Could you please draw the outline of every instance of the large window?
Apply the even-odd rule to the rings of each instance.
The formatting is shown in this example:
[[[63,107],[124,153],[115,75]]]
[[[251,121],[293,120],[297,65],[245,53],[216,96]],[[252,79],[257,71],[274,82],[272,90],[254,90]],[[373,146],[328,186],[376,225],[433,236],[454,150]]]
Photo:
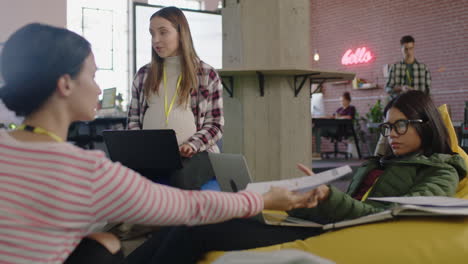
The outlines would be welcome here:
[[[67,0],[67,28],[85,37],[91,43],[98,70],[96,74],[96,81],[102,90],[109,88],[117,88],[117,93],[121,93],[125,103],[128,102],[129,80],[128,32],[128,0]]]
[[[113,60],[114,54],[113,46],[114,44],[113,15],[112,10],[90,8],[82,7],[82,35],[93,44],[93,50],[97,66],[99,70],[107,70],[114,71],[114,66]]]

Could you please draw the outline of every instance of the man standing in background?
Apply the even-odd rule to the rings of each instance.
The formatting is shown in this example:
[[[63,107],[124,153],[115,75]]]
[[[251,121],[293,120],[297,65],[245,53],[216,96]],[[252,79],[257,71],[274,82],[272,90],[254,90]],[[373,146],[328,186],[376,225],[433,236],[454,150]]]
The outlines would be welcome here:
[[[389,95],[389,101],[401,93],[411,90],[419,90],[424,92],[429,95],[431,86],[431,77],[430,72],[425,64],[418,62],[415,58],[415,41],[413,37],[408,35],[402,37],[400,41],[403,60],[390,66],[388,79],[385,88],[386,91]],[[386,138],[380,136],[378,143],[377,143],[374,155],[379,156],[385,156],[389,150],[390,152]]]
[[[410,90],[419,90],[425,92],[426,94],[430,94],[431,82],[431,77],[430,72],[425,64],[420,63],[416,60],[414,55],[415,41],[413,37],[409,35],[402,37],[400,41],[401,49],[404,59],[397,63],[391,65],[389,71],[389,77],[386,84],[385,89],[390,96],[391,99],[403,92]]]

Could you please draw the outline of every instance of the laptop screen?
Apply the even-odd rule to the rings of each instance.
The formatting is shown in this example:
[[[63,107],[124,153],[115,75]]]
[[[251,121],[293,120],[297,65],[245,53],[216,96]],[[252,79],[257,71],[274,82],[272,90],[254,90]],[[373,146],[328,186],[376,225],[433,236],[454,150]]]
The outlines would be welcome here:
[[[178,146],[174,130],[116,130],[112,131],[103,131],[103,137],[107,147],[111,160],[115,162],[119,162],[130,168],[138,171],[142,169],[180,169],[182,164]]]

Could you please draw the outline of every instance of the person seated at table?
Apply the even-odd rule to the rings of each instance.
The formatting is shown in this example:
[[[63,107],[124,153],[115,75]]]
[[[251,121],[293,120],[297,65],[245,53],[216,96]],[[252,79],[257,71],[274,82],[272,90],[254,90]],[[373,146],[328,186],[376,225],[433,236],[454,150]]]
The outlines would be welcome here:
[[[260,195],[246,191],[234,193],[199,191],[186,191],[153,183],[132,170],[109,160],[102,151],[84,150],[65,142],[70,122],[94,120],[99,95],[101,91],[95,80],[96,66],[90,43],[77,34],[65,29],[39,24],[29,24],[14,32],[5,43],[1,59],[1,69],[5,84],[0,89],[0,97],[8,108],[26,119],[18,129],[13,131],[0,130],[0,263],[120,263],[123,259],[118,238],[106,233],[93,234],[95,230],[108,222],[125,222],[156,225],[192,225],[218,222],[237,217],[246,217],[257,214],[264,208],[288,209],[310,205],[311,194],[295,194],[283,188],[274,188],[264,195]]]
[[[437,109],[429,96],[420,91],[411,91],[400,95],[387,105],[384,112],[386,122],[380,125],[380,133],[388,139],[393,154],[381,158],[375,157],[365,162],[355,173],[347,192],[343,192],[330,185],[320,185],[315,191],[314,201],[318,202],[314,208],[293,210],[288,212],[292,216],[326,224],[344,220],[353,219],[387,210],[392,205],[368,199],[368,197],[413,196],[453,196],[461,179],[465,177],[467,170],[464,159],[451,151],[448,134],[441,117]],[[142,246],[134,251],[128,258],[129,263],[193,263],[209,251],[218,251],[239,250],[267,246],[306,238],[322,233],[322,229],[306,227],[269,226],[251,219],[238,219],[218,224],[193,227],[183,227],[167,228],[156,234]],[[311,170],[300,164],[300,169],[307,174],[312,175]]]
[[[335,113],[333,114],[335,118],[340,119],[354,119],[356,113],[356,109],[353,105],[349,104],[351,103],[351,96],[349,92],[344,92],[342,96],[341,97],[341,107],[337,109]]]
[[[341,97],[341,107],[338,108],[332,116],[326,118],[347,119],[354,119],[356,112],[356,108],[351,104],[351,96],[349,92],[344,92]],[[312,154],[315,158],[316,156],[320,157],[321,149],[321,137],[329,137],[336,134],[337,128],[329,126],[322,127],[313,127],[313,134],[315,137],[315,153]]]

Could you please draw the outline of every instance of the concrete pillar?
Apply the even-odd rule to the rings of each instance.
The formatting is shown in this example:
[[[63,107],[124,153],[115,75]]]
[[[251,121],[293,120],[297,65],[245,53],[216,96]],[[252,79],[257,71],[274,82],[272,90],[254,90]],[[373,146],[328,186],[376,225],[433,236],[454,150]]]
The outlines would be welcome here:
[[[265,75],[265,85],[264,96],[260,96],[259,83],[254,71],[265,69],[302,69],[309,68],[309,4],[310,0],[226,0],[222,10],[223,20],[223,69],[233,69],[250,70],[252,74],[234,76],[234,98],[224,93],[224,105],[226,122],[223,145],[223,151],[227,153],[244,153],[255,181],[271,180],[295,177],[302,175],[295,167],[296,162],[311,163],[311,132],[310,95],[308,81],[296,98],[294,94],[294,77],[286,74],[272,75]]]

